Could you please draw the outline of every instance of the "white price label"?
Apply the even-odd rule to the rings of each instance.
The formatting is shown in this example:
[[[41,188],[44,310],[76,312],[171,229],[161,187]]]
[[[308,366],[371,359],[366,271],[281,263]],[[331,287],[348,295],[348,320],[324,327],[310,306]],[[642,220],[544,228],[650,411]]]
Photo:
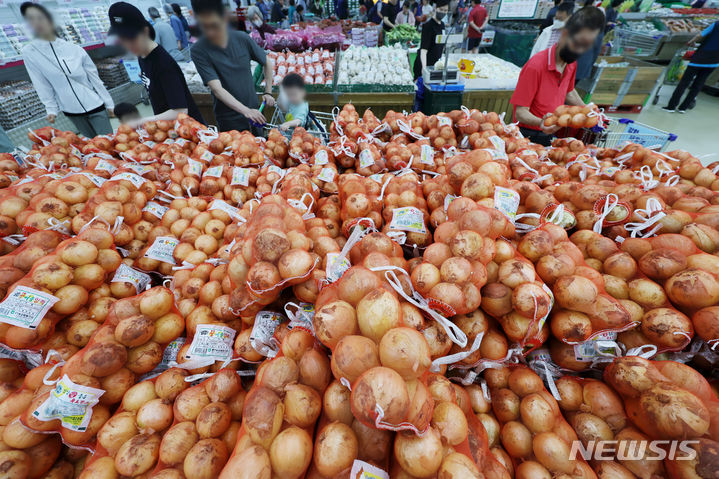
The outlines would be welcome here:
[[[185,337],[179,337],[167,345],[163,353],[162,361],[150,372],[140,377],[138,382],[157,376],[166,370],[177,365],[177,358],[179,351],[185,344]]]
[[[520,201],[520,195],[514,190],[498,186],[495,187],[494,200],[494,207],[501,212],[514,224],[517,212]]]
[[[421,150],[420,163],[430,165],[434,165],[434,151],[431,145],[422,145]]]
[[[200,155],[199,159],[203,161],[210,162],[211,162],[215,155],[208,150],[206,150]]]
[[[111,173],[113,173],[117,168],[107,161],[103,159],[100,159],[96,165],[94,169],[107,171]]]
[[[272,164],[268,166],[268,171],[271,172],[275,173],[281,177],[285,176],[284,175],[284,170],[281,168],[273,164]]]
[[[28,350],[14,350],[1,345],[0,346],[0,358],[4,358],[11,359],[23,362],[29,369],[36,367],[43,364],[43,358],[41,353]]]
[[[340,257],[340,253],[333,252],[331,253],[327,253],[326,257],[327,263],[326,271],[327,279],[331,282],[337,281],[351,266],[349,259],[344,256]]]
[[[104,390],[76,384],[65,374],[56,384],[49,396],[32,414],[37,419],[43,421],[50,421],[56,419],[60,419],[63,427],[75,431],[86,431],[92,417],[92,408],[99,402],[99,398],[104,394]]]
[[[181,242],[177,238],[166,236],[159,236],[148,249],[144,255],[144,257],[175,265],[175,261],[173,255],[175,247]]]
[[[458,197],[454,195],[448,194],[449,195],[445,196],[444,203],[444,208],[445,212],[447,211],[450,204]]]
[[[442,115],[437,116],[438,121],[438,125],[439,127],[446,126],[452,126],[452,122],[450,118]]]
[[[208,168],[203,175],[203,179],[205,177],[214,177],[218,178],[222,176],[223,166],[221,165],[217,166],[216,166]]]
[[[142,143],[147,146],[151,149],[156,145],[156,142],[149,140],[146,141]]]
[[[201,177],[202,171],[203,168],[201,163],[191,159],[188,159],[189,170],[189,174],[194,176]]]
[[[106,180],[106,179],[88,172],[82,172],[78,174],[80,174],[86,177],[94,184],[98,187],[102,186]]]
[[[249,168],[233,167],[232,177],[231,181],[231,185],[249,186],[250,170]]]
[[[274,333],[277,328],[284,318],[284,316],[278,313],[270,311],[262,311],[257,313],[250,337],[250,342],[253,348],[259,353],[264,356],[272,358],[279,352],[279,345],[277,341],[274,337]]]
[[[354,460],[349,477],[353,479],[389,479],[389,474],[383,470],[366,462],[358,460]]]
[[[230,205],[223,200],[215,199],[208,209],[209,210],[213,210],[217,209],[221,210],[225,212],[233,218],[240,219],[240,218],[244,219],[240,214],[240,210],[237,208]]]
[[[331,182],[334,180],[335,176],[335,171],[331,168],[322,168],[317,178],[322,181],[327,182]]]
[[[319,166],[324,165],[329,163],[329,160],[328,155],[326,150],[319,150],[314,156],[314,164]]]
[[[144,184],[146,180],[140,176],[134,173],[126,172],[121,172],[111,177],[109,181],[125,180],[129,181],[137,188]]]
[[[375,161],[371,151],[368,149],[366,149],[361,151],[359,156],[360,168],[365,168],[374,165]]]
[[[186,139],[182,138],[177,138],[174,143],[182,147],[183,146],[189,142]]]
[[[196,326],[196,331],[191,344],[187,352],[186,359],[204,359],[208,358],[220,361],[224,361],[231,358],[233,353],[233,343],[236,332],[234,329],[224,326],[216,324],[205,324]]]
[[[499,137],[495,135],[488,137],[489,140],[493,145],[495,149],[496,150],[506,154],[505,141]]]
[[[598,335],[590,340],[584,342],[573,346],[575,359],[581,362],[590,362],[604,353],[608,353],[613,351],[614,347],[603,347],[603,345],[598,343],[598,341],[615,341],[617,338],[617,332],[606,332]]]
[[[170,145],[174,144],[174,142],[172,138],[168,138],[162,142],[164,143],[162,144]]]
[[[36,329],[38,325],[46,314],[59,299],[53,295],[21,285],[10,292],[7,296],[0,304],[0,322],[2,322],[28,329]]]
[[[129,164],[127,167],[131,169],[136,173],[141,176],[147,173],[154,171],[150,166],[133,163],[134,164]]]
[[[131,283],[135,288],[137,293],[142,292],[151,281],[151,277],[148,275],[132,268],[123,263],[121,263],[111,281],[112,282],[122,282]]]
[[[382,184],[383,179],[383,175],[380,173],[376,173],[378,174],[373,174],[369,176],[370,179],[380,184]]]
[[[423,233],[427,232],[424,221],[424,215],[422,211],[414,207],[405,207],[401,208],[396,208],[392,210],[392,217],[389,228],[395,230]]]
[[[141,211],[146,211],[160,219],[161,219],[167,210],[169,210],[169,207],[164,206],[156,202],[150,201],[146,205]]]

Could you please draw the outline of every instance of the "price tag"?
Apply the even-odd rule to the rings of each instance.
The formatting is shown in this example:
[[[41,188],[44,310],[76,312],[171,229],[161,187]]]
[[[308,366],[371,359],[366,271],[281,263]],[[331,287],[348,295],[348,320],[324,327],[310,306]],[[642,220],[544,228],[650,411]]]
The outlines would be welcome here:
[[[449,194],[446,197],[445,195],[444,203],[444,207],[445,213],[448,209],[448,208],[452,201],[454,201],[457,197],[457,196]]]
[[[451,126],[452,122],[450,118],[442,115],[437,116],[438,121],[438,125],[439,127],[446,126]]]
[[[240,214],[240,210],[237,208],[230,205],[223,200],[215,199],[208,209],[209,210],[219,209],[225,212],[233,218],[244,220],[244,219]]]
[[[141,211],[146,211],[160,219],[161,219],[165,213],[169,208],[158,203],[153,201],[149,201],[146,205]]]
[[[211,162],[215,155],[208,150],[204,150],[202,154],[200,155],[199,159],[203,161],[210,162]]]
[[[174,140],[175,139],[179,136],[175,129],[168,131],[168,136],[169,138]]]
[[[189,174],[194,176],[201,177],[203,166],[202,168],[202,164],[194,160],[190,159],[188,159],[189,170]]]
[[[107,161],[103,159],[100,159],[94,169],[108,171],[108,172],[113,173],[117,168]]]
[[[187,352],[186,359],[204,359],[209,358],[218,361],[224,361],[231,358],[233,353],[233,343],[236,332],[234,329],[224,326],[216,324],[203,324],[197,326],[193,340]]]
[[[86,177],[94,184],[99,187],[103,185],[106,180],[106,179],[88,172],[82,172],[78,174],[80,174]]]
[[[279,345],[277,341],[274,337],[274,333],[280,323],[284,320],[284,316],[278,313],[270,311],[262,311],[257,313],[250,337],[250,343],[255,350],[262,355],[270,358],[275,357],[279,349]]]
[[[216,166],[208,168],[205,172],[202,178],[207,177],[214,177],[218,178],[222,176],[223,166],[221,165],[217,166]]]
[[[494,207],[501,212],[513,223],[515,222],[516,215],[520,200],[520,194],[511,189],[496,186],[494,196]]]
[[[604,347],[596,342],[601,341],[615,341],[617,338],[617,332],[606,332],[598,335],[590,340],[584,342],[573,346],[575,359],[581,362],[591,362],[597,357],[602,355],[602,353],[610,353],[614,351],[614,348],[610,347]]]
[[[136,164],[129,164],[127,167],[132,170],[139,175],[143,175],[149,172],[155,171],[150,167],[146,165]]]
[[[123,263],[121,263],[111,281],[112,282],[122,282],[131,283],[135,288],[137,293],[142,292],[151,281],[151,277],[148,275],[132,268]]]
[[[175,366],[178,363],[176,362],[179,351],[185,344],[185,337],[179,337],[167,345],[163,353],[162,361],[150,372],[140,377],[138,382],[155,377],[171,367]]]
[[[249,186],[250,169],[248,168],[237,167],[233,167],[232,177],[231,181],[231,185],[236,185]]]
[[[489,152],[493,159],[494,160],[506,160],[509,158],[506,154],[506,152],[498,150],[492,149],[485,149],[485,151]]]
[[[142,143],[147,146],[151,149],[156,145],[156,142],[149,140],[146,141]]]
[[[499,137],[495,135],[488,137],[489,140],[493,145],[496,150],[501,152],[506,153],[505,142]]]
[[[315,312],[314,305],[310,303],[306,303],[302,302],[299,309],[295,313],[295,318],[289,323],[288,328],[292,329],[296,327],[301,327],[313,332],[314,335],[314,329],[313,320]]]
[[[334,179],[335,175],[335,171],[331,168],[322,168],[317,178],[322,181],[327,182],[332,182]]]
[[[337,281],[351,266],[349,259],[345,257],[340,257],[340,253],[333,252],[326,255],[327,263],[326,271],[327,279],[331,282]]]
[[[373,174],[369,176],[370,179],[380,184],[382,184],[383,176],[381,173],[376,173],[378,174]]]
[[[422,211],[414,207],[405,207],[401,208],[396,208],[391,211],[393,215],[389,227],[395,230],[423,233],[427,232],[424,221],[424,215]]]
[[[314,164],[319,166],[324,165],[329,163],[328,155],[326,150],[319,150],[314,156]]]
[[[350,474],[351,479],[389,479],[389,474],[383,470],[366,462],[358,460],[354,460]]]
[[[7,358],[23,362],[29,369],[36,367],[43,364],[43,358],[41,353],[25,350],[14,350],[1,345],[0,346],[0,358]]]
[[[421,150],[420,163],[430,165],[434,165],[434,152],[433,148],[429,145],[422,145]]]
[[[146,180],[140,176],[136,174],[128,172],[121,172],[111,177],[109,181],[128,180],[137,188],[144,184]]]
[[[37,420],[46,421],[60,419],[63,427],[75,431],[85,431],[92,417],[92,408],[99,402],[99,398],[104,394],[104,390],[76,384],[65,374],[56,384],[46,401],[31,413]]]
[[[174,143],[182,147],[189,142],[186,139],[182,138],[177,138]]]
[[[21,285],[10,292],[7,296],[0,304],[0,322],[2,322],[28,329],[36,329],[38,325],[46,314],[59,299],[53,295]]]
[[[366,149],[361,151],[359,157],[360,162],[360,166],[361,168],[365,168],[374,165],[375,163],[374,157],[369,149]]]
[[[174,249],[180,241],[174,237],[164,236],[158,236],[144,255],[144,257],[157,260],[163,262],[174,265],[175,261],[173,255]]]
[[[281,178],[284,176],[284,172],[283,169],[273,164],[271,165],[269,165],[268,170],[269,172],[273,172],[280,176]]]
[[[610,166],[612,167],[607,167],[601,170],[600,171],[600,175],[602,175],[607,176],[611,178],[612,177],[617,173],[615,172],[621,171],[621,168],[614,166]]]
[[[174,144],[174,142],[172,138],[168,138],[162,142],[164,143],[162,144],[170,145]]]

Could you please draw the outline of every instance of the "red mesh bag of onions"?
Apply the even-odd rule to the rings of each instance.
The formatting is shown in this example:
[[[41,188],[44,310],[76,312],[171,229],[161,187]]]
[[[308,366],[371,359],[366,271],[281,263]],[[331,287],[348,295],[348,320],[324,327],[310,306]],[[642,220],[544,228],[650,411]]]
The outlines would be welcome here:
[[[382,228],[382,211],[383,203],[380,198],[381,190],[381,184],[371,179],[356,175],[348,174],[340,175],[338,186],[341,208],[340,217],[342,221],[342,229],[346,236],[349,237],[349,230],[354,224],[353,220],[366,217],[370,218],[373,222],[376,228]]]
[[[604,279],[600,273],[586,263],[581,250],[568,239],[566,231],[561,227],[551,223],[547,223],[523,236],[517,247],[519,253],[534,263],[538,276],[551,288],[554,295],[555,303],[549,318],[551,330],[554,336],[566,343],[576,343],[588,340],[607,332],[618,332],[635,327],[631,316],[621,303],[606,292]],[[583,328],[577,328],[578,321],[582,324]]]
[[[0,295],[4,297],[9,287],[28,273],[36,261],[52,253],[60,242],[67,238],[59,232],[48,230],[41,230],[29,234],[24,240],[20,237],[10,238],[13,242],[19,244],[14,250],[0,257]],[[8,244],[7,236],[3,243]]]
[[[409,247],[424,249],[432,243],[432,234],[428,229],[429,214],[422,190],[420,186],[420,180],[418,175],[410,170],[406,170],[401,174],[392,178],[384,184],[381,197],[384,203],[383,213],[384,225],[383,232],[392,235],[396,240]]]
[[[578,478],[596,478],[595,472],[580,456],[574,459],[570,453],[573,442],[578,440],[577,435],[572,427],[564,420],[555,397],[545,389],[541,378],[526,366],[519,366],[489,369],[484,372],[484,376],[491,393],[491,403],[494,414],[501,427],[499,434],[500,441],[513,463],[515,473],[514,477],[518,479],[531,479],[563,474]]]
[[[283,338],[278,356],[265,362],[259,367],[254,384],[244,399],[242,423],[232,455],[219,475],[220,479],[234,478],[281,477],[303,477],[313,459],[313,431],[322,409],[322,396],[331,381],[330,363],[326,353],[309,331],[302,327],[293,327]],[[341,440],[333,442],[332,457],[328,460],[343,461],[344,452],[350,445]]]
[[[52,335],[58,322],[63,318],[71,316],[81,310],[89,301],[91,293],[105,284],[107,278],[118,269],[122,260],[113,243],[113,236],[105,229],[98,227],[90,227],[75,237],[60,242],[51,253],[35,260],[30,271],[8,287],[6,296],[0,304],[0,342],[13,349],[36,353]]]
[[[605,370],[604,379],[622,396],[628,417],[639,429],[651,439],[660,440],[695,440],[687,444],[671,458],[664,461],[670,477],[678,479],[707,478],[716,470],[717,450],[719,435],[719,401],[706,379],[694,369],[681,363],[673,361],[650,361],[638,356],[616,358]],[[665,447],[671,447],[668,442]]]
[[[501,235],[511,237],[514,233],[514,226],[500,211],[482,206],[468,198],[461,197],[453,200],[447,209],[448,220],[437,227],[434,232],[434,243],[427,247],[423,255],[423,262],[412,269],[411,274],[413,288],[446,316],[468,313],[477,309],[482,301],[480,290],[487,283],[488,275],[486,265],[490,263],[495,254],[495,239]]]
[[[260,311],[264,305],[268,305],[277,299],[284,288],[301,283],[308,279],[319,263],[319,258],[309,252],[313,242],[307,237],[304,221],[300,213],[278,195],[271,195],[263,198],[260,203],[253,211],[247,223],[243,238],[234,245],[228,270],[234,289],[231,294],[231,305],[236,315],[251,316]]]
[[[32,430],[42,432],[60,432],[65,443],[72,446],[86,445],[109,416],[107,407],[100,410],[107,415],[102,419],[97,409],[97,403],[111,405],[120,401],[125,393],[135,382],[138,376],[151,372],[163,359],[164,346],[180,336],[186,324],[175,307],[172,291],[163,287],[154,287],[137,295],[113,302],[110,311],[103,324],[94,332],[86,346],[63,363],[56,381],[48,381],[37,391],[22,418],[23,424]],[[89,426],[99,422],[94,429]],[[82,401],[74,401],[77,396]]]
[[[133,477],[146,473],[156,467],[161,439],[173,422],[173,403],[181,392],[190,387],[190,383],[186,382],[187,372],[176,367],[165,371],[155,378],[145,380],[133,385],[121,395],[121,402],[112,416],[108,418],[96,433],[92,457],[88,459],[81,477],[86,478],[123,475]]]

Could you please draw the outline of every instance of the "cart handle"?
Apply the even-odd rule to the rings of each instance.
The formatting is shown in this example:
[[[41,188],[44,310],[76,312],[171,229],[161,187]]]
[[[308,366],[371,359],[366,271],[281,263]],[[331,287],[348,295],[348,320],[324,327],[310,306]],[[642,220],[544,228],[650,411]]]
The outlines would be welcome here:
[[[669,133],[668,141],[675,141],[678,137],[678,135]]]
[[[618,120],[620,122],[618,123],[627,124],[634,123],[634,120],[633,120],[626,118],[622,118]]]

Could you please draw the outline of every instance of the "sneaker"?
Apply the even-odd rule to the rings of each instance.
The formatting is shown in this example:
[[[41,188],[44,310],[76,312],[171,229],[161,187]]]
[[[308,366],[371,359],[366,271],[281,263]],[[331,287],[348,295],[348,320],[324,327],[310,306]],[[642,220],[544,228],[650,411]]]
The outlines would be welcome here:
[[[678,109],[677,112],[681,114],[685,114],[686,112],[686,110],[682,109]]]
[[[671,109],[668,107],[662,107],[662,111],[663,110],[667,112],[673,112],[677,111],[675,109]]]

